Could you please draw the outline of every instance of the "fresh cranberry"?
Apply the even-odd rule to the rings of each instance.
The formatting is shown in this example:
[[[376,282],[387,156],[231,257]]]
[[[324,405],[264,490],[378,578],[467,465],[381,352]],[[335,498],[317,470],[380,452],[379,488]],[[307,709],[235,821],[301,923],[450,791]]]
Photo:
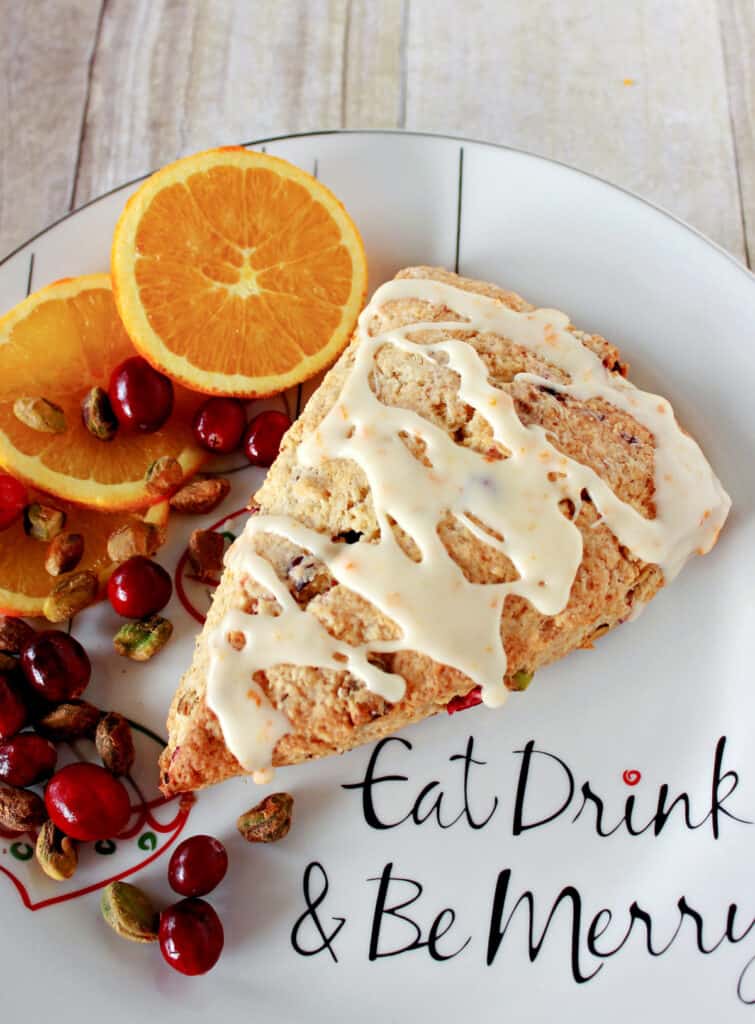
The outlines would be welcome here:
[[[9,739],[22,729],[29,719],[29,712],[27,704],[23,697],[17,681],[10,675],[6,673],[0,673],[0,740]]]
[[[182,842],[175,850],[170,860],[168,871],[169,882],[174,891],[186,897],[197,897],[207,895],[221,882],[227,872],[228,860],[226,849],[220,841],[208,835],[197,835]]]
[[[194,434],[199,444],[207,450],[221,454],[230,453],[239,447],[246,425],[246,416],[243,404],[237,400],[226,397],[213,397],[208,400],[198,409],[193,422]]]
[[[111,374],[108,391],[110,402],[119,424],[122,428],[136,432],[151,433],[157,431],[168,419],[172,411],[174,398],[172,383],[168,377],[154,369],[146,360],[139,356],[134,356],[119,364]]]
[[[176,970],[186,975],[194,976],[206,973],[217,963],[224,945],[224,934],[222,924],[216,912],[211,905],[202,899],[190,898],[181,901],[167,908],[160,916],[159,939],[162,954],[167,963]]]
[[[23,484],[7,474],[0,473],[0,530],[4,530],[11,526],[21,515],[28,502],[28,496],[27,491]]]
[[[57,702],[78,698],[85,691],[91,676],[91,663],[82,645],[73,637],[60,631],[50,630],[35,634],[24,647],[21,653],[21,665],[28,683],[48,701]]]
[[[122,782],[101,766],[84,762],[78,762],[66,766],[55,774],[46,787],[45,800],[48,813],[54,824],[72,838],[83,841],[89,841],[114,838],[123,830],[128,822],[131,810],[128,792]]]
[[[57,761],[57,751],[52,743],[32,733],[25,733],[0,744],[0,780],[12,786],[23,787],[31,786],[52,774]]]
[[[170,576],[162,566],[144,556],[136,555],[124,562],[113,572],[108,583],[108,596],[113,609],[122,616],[134,618],[143,618],[154,614],[163,609],[170,599],[172,592],[172,584]]]
[[[285,413],[273,410],[268,410],[260,413],[252,419],[244,437],[244,451],[249,461],[254,465],[266,467],[270,466],[277,456],[283,436],[292,424],[289,418]]]

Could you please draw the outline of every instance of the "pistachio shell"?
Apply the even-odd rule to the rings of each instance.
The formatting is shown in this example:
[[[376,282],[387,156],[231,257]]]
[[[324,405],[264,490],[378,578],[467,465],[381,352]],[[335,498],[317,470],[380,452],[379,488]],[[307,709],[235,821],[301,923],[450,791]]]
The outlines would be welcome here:
[[[275,842],[287,836],[291,826],[294,800],[290,794],[282,792],[270,795],[258,804],[240,816],[237,822],[237,828],[243,838],[249,842],[261,842],[266,843]]]
[[[68,701],[60,704],[50,710],[34,724],[37,733],[55,742],[66,742],[82,738],[92,738],[94,734],[101,715],[100,709],[85,701]]]
[[[162,649],[171,637],[173,630],[172,623],[166,619],[156,615],[145,619],[124,624],[114,638],[114,646],[118,654],[136,661],[147,661]]]
[[[141,520],[135,520],[131,523],[125,524],[112,532],[108,538],[107,546],[108,556],[112,562],[119,564],[136,555],[141,555],[149,557],[157,551],[163,540],[163,532],[154,524],[145,522]]]
[[[13,411],[17,419],[35,431],[55,434],[64,433],[66,429],[66,417],[62,408],[42,397],[21,397],[14,402]]]
[[[44,541],[51,541],[63,530],[66,520],[66,515],[62,510],[36,502],[28,505],[24,512],[24,529],[27,534],[37,540]]]
[[[183,478],[183,470],[178,460],[170,456],[162,456],[153,462],[148,468],[146,475],[147,490],[156,494],[168,494],[178,486]]]
[[[107,392],[100,387],[92,387],[84,398],[81,405],[83,422],[89,432],[99,440],[110,441],[115,437],[118,427],[118,422],[113,411]]]
[[[0,827],[6,831],[22,833],[41,826],[47,818],[47,812],[43,801],[37,794],[29,790],[16,787],[2,785],[0,789]]]
[[[54,825],[52,821],[48,819],[39,831],[35,851],[37,861],[43,870],[50,878],[60,881],[71,878],[75,872],[78,864],[78,852],[74,842]]]
[[[44,602],[43,609],[45,617],[51,622],[55,623],[64,622],[95,601],[99,590],[99,581],[97,575],[88,569],[62,578],[54,587]]]
[[[223,558],[225,547],[225,536],[214,531],[198,529],[193,532],[190,538],[188,546],[188,558],[193,574],[200,580],[204,582],[215,583],[219,581],[223,568]]]
[[[135,750],[131,728],[127,720],[123,715],[111,711],[104,715],[97,726],[95,738],[96,749],[106,768],[114,775],[125,775],[130,771],[135,759]]]
[[[170,502],[171,508],[179,512],[191,514],[205,514],[217,507],[230,491],[230,481],[222,477],[210,477],[208,478],[197,478],[184,486],[171,497]]]
[[[61,533],[54,538],[49,546],[45,562],[45,570],[52,576],[57,576],[75,569],[83,556],[84,548],[84,539],[82,534],[76,533]]]

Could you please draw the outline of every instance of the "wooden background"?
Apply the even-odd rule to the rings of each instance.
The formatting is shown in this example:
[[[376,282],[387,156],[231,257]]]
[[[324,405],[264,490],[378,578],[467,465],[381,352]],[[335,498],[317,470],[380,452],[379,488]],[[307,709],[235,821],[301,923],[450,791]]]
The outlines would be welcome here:
[[[57,217],[116,185],[191,151],[280,133],[321,128],[401,128],[454,133],[505,143],[568,162],[640,193],[690,222],[747,264],[755,250],[755,0],[0,0],[0,258]]]

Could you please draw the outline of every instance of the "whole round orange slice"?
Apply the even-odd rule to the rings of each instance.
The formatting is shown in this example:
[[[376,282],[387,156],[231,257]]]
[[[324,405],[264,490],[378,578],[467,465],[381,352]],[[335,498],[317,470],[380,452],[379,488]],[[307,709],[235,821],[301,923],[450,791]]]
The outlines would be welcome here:
[[[252,397],[274,394],[307,379],[333,362],[348,342],[366,294],[367,266],[361,237],[342,204],[317,179],[282,159],[236,147],[208,151],[175,162],[152,175],[129,200],[114,233],[111,266],[115,296],[120,316],[137,349],[157,368],[196,391]]]
[[[174,410],[168,422],[154,434],[133,434],[119,430],[111,442],[94,437],[83,424],[81,406],[82,399],[95,384],[106,389],[113,367],[136,353],[117,315],[108,274],[98,274],[59,281],[29,296],[0,320],[0,466],[34,487],[73,502],[106,510],[142,508],[160,499],[147,489],[145,475],[150,465],[163,455],[175,458],[181,465],[185,478],[195,472],[207,456],[195,443],[190,422],[199,401],[197,396],[176,385]],[[64,410],[65,428],[57,433],[33,428],[13,411],[18,399],[44,399]]]
[[[23,520],[19,519],[8,528],[0,532],[0,614],[30,617],[42,617],[44,601],[59,578],[51,576],[44,566],[50,544],[26,535]],[[113,531],[139,518],[137,513],[106,513],[80,507],[30,488],[28,500],[53,507],[65,513],[64,532],[81,534],[84,541],[83,556],[74,571],[89,570],[96,572],[100,579],[102,587],[100,597],[104,596],[104,587],[114,567],[107,554],[107,539]],[[169,507],[167,501],[163,500],[146,511],[144,519],[161,527],[167,526]]]

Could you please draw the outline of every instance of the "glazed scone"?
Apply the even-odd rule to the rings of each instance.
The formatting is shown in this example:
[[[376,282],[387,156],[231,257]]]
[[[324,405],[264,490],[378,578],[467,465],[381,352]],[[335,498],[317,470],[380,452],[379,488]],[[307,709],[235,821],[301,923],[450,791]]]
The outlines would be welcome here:
[[[513,293],[436,268],[414,267],[381,288],[362,315],[355,337],[285,437],[280,454],[255,497],[248,526],[233,547],[192,662],[175,695],[168,719],[169,745],[161,758],[161,784],[166,794],[197,789],[238,774],[342,752],[445,709],[450,701],[480,687],[485,704],[499,705],[508,689],[523,689],[534,672],[637,614],[692,553],[712,548],[731,504],[694,441],[678,427],[667,401],[632,388],[617,349],[600,336],[579,332],[557,311],[535,309]]]

